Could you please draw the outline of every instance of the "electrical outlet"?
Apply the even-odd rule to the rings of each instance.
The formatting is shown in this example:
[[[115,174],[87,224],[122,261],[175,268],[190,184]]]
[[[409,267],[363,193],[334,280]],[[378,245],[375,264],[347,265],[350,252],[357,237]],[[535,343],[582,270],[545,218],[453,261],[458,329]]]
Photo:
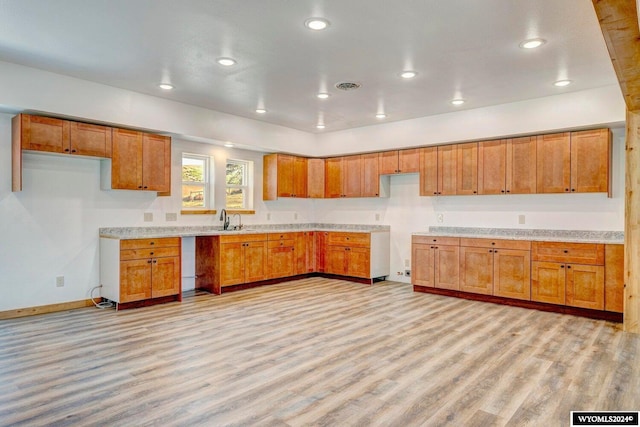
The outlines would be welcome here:
[[[57,276],[56,279],[56,287],[64,287],[64,276]]]
[[[521,224],[525,224],[525,215],[519,215],[518,218],[518,223]]]
[[[145,212],[144,215],[144,222],[152,222],[153,220],[153,213],[149,212]]]
[[[266,216],[266,220],[269,221],[271,220],[271,213],[267,213]]]
[[[380,215],[381,214],[377,213],[375,215],[375,221],[380,221]]]
[[[409,259],[405,259],[404,262],[404,266],[405,268],[409,268],[410,266],[410,261]]]
[[[437,222],[439,223],[443,223],[444,219],[444,215],[441,213],[440,212],[437,216]]]
[[[165,216],[166,221],[177,221],[177,213],[166,213]]]
[[[408,270],[405,270],[404,274],[406,277],[410,277],[411,275],[411,270],[407,269]]]
[[[296,212],[294,212],[294,220],[297,220],[298,218],[298,213]]]

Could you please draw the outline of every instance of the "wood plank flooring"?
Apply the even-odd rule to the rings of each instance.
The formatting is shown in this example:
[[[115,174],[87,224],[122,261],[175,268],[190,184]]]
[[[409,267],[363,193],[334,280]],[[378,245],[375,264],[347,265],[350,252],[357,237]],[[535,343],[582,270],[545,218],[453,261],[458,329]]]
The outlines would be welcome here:
[[[184,298],[183,302],[117,312],[92,308],[0,321],[0,425],[39,425],[288,426],[436,426],[569,425],[569,410],[640,410],[640,336],[623,333],[615,323],[415,292],[410,285],[383,281],[372,286],[321,278],[311,278],[216,296],[201,292]]]

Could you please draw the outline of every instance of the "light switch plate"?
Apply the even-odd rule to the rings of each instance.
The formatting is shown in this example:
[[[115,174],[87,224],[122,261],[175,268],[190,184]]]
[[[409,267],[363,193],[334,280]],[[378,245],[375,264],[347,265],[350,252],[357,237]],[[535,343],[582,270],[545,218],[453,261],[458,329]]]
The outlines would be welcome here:
[[[521,224],[525,224],[525,215],[519,215],[518,218],[518,223]]]
[[[177,221],[177,213],[166,213],[165,216],[166,221]]]
[[[144,215],[144,222],[152,222],[153,220],[153,213],[149,212],[145,212]]]

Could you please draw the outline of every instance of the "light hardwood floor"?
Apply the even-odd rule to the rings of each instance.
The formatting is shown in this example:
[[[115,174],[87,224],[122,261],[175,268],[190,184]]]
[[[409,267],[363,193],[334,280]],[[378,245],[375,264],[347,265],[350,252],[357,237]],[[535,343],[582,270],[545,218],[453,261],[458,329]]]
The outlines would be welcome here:
[[[385,281],[371,286],[317,277],[216,296],[204,293],[185,297],[184,302],[118,312],[92,308],[0,321],[0,425],[189,425],[347,426],[352,425],[411,426],[569,425],[569,410],[640,410],[640,336],[625,334],[614,323],[414,292],[410,285]]]

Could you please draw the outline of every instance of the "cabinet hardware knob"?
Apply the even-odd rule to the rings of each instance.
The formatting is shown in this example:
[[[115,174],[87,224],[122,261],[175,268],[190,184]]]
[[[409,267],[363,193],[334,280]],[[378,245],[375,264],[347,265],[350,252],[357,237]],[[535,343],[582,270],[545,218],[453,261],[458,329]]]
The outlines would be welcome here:
[[[436,195],[439,193],[435,192],[432,194]]]
[[[570,269],[571,268],[570,264],[568,267],[567,265],[567,269]]]
[[[573,192],[577,191],[576,190],[572,188],[571,191]]]
[[[478,191],[474,190],[473,193],[476,194],[477,192]]]
[[[434,246],[431,246],[430,249],[434,249]]]
[[[63,150],[66,152],[69,152],[69,149],[68,148]]]
[[[74,149],[72,149],[71,152],[74,153],[77,151]]]
[[[567,253],[568,253],[568,250],[565,250],[562,252]]]
[[[433,239],[433,242],[436,242],[437,240],[438,239]]]
[[[570,190],[567,188],[565,188],[565,192],[568,192]]]
[[[138,186],[138,189],[142,189],[142,186]]]
[[[488,252],[491,253],[493,252],[490,248]]]
[[[490,243],[493,245],[495,245],[495,242]]]
[[[436,249],[438,249],[437,245],[435,248]]]
[[[151,263],[153,261],[149,260],[148,259],[147,263]]]
[[[505,191],[508,193],[510,193],[510,190]]]
[[[145,186],[144,185],[144,189],[147,189],[149,187]]]
[[[154,245],[156,243],[152,241],[151,243],[150,241],[150,245]]]
[[[154,252],[150,252],[150,255],[154,255]]]
[[[501,193],[505,193],[505,190],[501,190]]]
[[[157,260],[154,260],[153,263],[156,264],[157,264]]]
[[[494,250],[494,253],[497,253],[497,250]]]
[[[559,267],[563,268],[566,266],[562,265]]]

